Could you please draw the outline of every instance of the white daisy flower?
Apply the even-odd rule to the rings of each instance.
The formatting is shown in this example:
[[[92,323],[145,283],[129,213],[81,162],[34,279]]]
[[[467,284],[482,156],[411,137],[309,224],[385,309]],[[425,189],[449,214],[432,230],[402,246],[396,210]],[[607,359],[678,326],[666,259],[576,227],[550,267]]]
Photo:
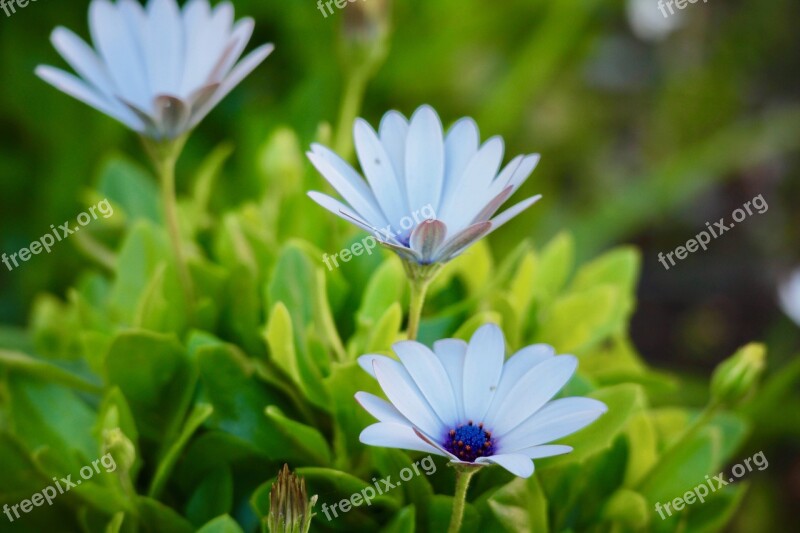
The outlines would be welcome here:
[[[355,147],[366,181],[349,165],[329,148],[314,143],[307,155],[315,167],[347,203],[346,205],[327,195],[313,191],[308,195],[323,207],[374,234],[381,243],[393,249],[406,261],[422,265],[446,262],[462,253],[473,243],[504,224],[537,201],[541,196],[530,197],[492,218],[501,205],[522,185],[539,161],[539,154],[517,156],[500,172],[504,149],[502,137],[492,137],[481,145],[477,124],[470,118],[461,118],[444,134],[439,115],[428,105],[418,108],[409,120],[397,111],[385,113],[377,133],[364,119],[358,119],[354,126]]]
[[[779,297],[781,308],[787,316],[800,327],[800,269],[796,269],[785,282],[780,285],[779,290]]]
[[[569,380],[578,365],[573,355],[556,355],[553,347],[543,344],[524,347],[505,362],[503,333],[497,325],[489,324],[479,328],[468,343],[453,338],[435,342],[433,351],[414,341],[397,342],[392,348],[401,361],[379,355],[366,355],[359,358],[359,364],[377,380],[390,402],[365,392],[356,393],[357,402],[380,421],[364,429],[360,436],[360,441],[368,445],[416,450],[446,456],[454,463],[478,465],[497,464],[519,477],[529,477],[534,471],[533,459],[564,454],[573,450],[568,446],[547,444],[579,430],[591,423],[608,409],[601,401],[582,397],[551,399]]]
[[[272,52],[273,44],[262,45],[237,63],[252,35],[254,23],[249,17],[234,23],[234,8],[230,2],[221,2],[212,10],[207,0],[190,0],[181,11],[175,0],[150,0],[146,8],[134,0],[120,0],[115,4],[107,0],[92,0],[89,11],[89,26],[94,49],[71,31],[62,27],[55,28],[51,36],[52,44],[79,76],[48,66],[37,66],[37,75],[60,90],[106,114],[145,136],[158,140],[176,138],[194,128],[214,107],[223,98]]]

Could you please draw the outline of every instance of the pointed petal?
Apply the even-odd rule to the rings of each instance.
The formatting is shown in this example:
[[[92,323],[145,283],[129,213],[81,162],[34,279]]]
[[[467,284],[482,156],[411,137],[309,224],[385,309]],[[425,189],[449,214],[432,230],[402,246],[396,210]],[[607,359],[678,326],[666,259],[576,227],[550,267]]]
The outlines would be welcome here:
[[[372,362],[376,377],[388,399],[408,420],[427,434],[438,435],[444,432],[444,425],[435,413],[416,384],[403,365],[392,360],[381,360],[377,359]]]
[[[406,173],[406,183],[410,210],[415,211],[428,205],[435,207],[439,205],[444,177],[444,145],[442,124],[436,112],[429,106],[423,104],[412,116],[406,143],[405,165]]]
[[[468,225],[482,209],[486,201],[487,191],[492,181],[496,176],[503,158],[504,146],[502,138],[495,136],[488,140],[473,157],[449,198],[447,203],[443,206],[437,218],[445,222],[452,231],[456,231]]]
[[[434,259],[435,253],[445,240],[447,229],[443,223],[437,220],[425,220],[418,225],[411,234],[410,247],[421,256],[423,262],[431,263]]]
[[[509,185],[492,199],[475,217],[472,221],[471,224],[488,221],[502,205],[512,194],[513,187]]]
[[[352,210],[348,206],[329,196],[316,191],[310,191],[306,194],[318,204],[328,210],[332,213],[370,233],[374,233],[375,229],[370,226],[364,221]]]
[[[452,237],[436,252],[435,259],[436,262],[446,262],[457,256],[473,243],[483,237],[491,231],[492,227],[492,222],[480,222],[472,225],[463,230]]]
[[[454,191],[458,182],[462,179],[464,173],[469,163],[477,152],[480,142],[479,129],[473,118],[465,117],[453,124],[448,132],[445,142],[446,161],[445,166],[445,178],[441,200],[437,210],[444,206]]]
[[[316,144],[312,146],[312,151],[307,153],[308,158],[319,172],[353,209],[359,217],[373,227],[382,228],[390,226],[383,215],[372,192],[362,178],[345,162],[337,155],[325,147]]]
[[[376,396],[366,392],[356,392],[355,397],[356,401],[370,414],[381,422],[395,423],[403,425],[411,425],[411,423],[390,403]]]
[[[194,114],[190,126],[193,128],[231,91],[262,62],[269,56],[274,49],[274,45],[270,44],[266,44],[253,51],[239,62],[222,82],[219,89],[211,99],[198,111]]]
[[[514,453],[524,455],[531,459],[537,459],[555,456],[570,453],[573,449],[572,447],[563,445],[545,445],[541,446],[536,446],[515,451]]]
[[[456,404],[449,378],[445,369],[433,352],[425,346],[415,341],[403,341],[393,344],[393,350],[398,356],[429,404],[442,422],[448,427],[455,427],[457,420],[457,411]]]
[[[497,415],[491,427],[492,431],[499,435],[505,435],[541,408],[567,383],[574,373],[577,367],[577,359],[570,355],[561,355],[546,360],[527,371],[517,382],[497,406]]]
[[[510,220],[534,204],[543,197],[541,195],[537,195],[516,204],[491,220],[491,228],[487,235],[502,226]]]
[[[128,24],[117,7],[106,0],[93,0],[90,5],[89,24],[92,40],[107,68],[118,94],[141,108],[150,111],[151,99],[142,51],[136,38],[132,33]]]
[[[445,339],[434,342],[434,352],[440,360],[448,375],[450,380],[457,408],[458,423],[466,423],[466,418],[464,413],[463,390],[463,382],[465,355],[468,347],[467,343],[460,339]]]
[[[126,109],[110,103],[91,88],[82,80],[64,71],[48,66],[38,66],[35,71],[36,75],[59,90],[117,120],[135,131],[144,131],[144,125],[141,120]]]
[[[364,429],[361,433],[359,437],[360,442],[369,445],[374,446],[405,449],[440,455],[444,455],[440,450],[419,438],[412,428],[404,425],[389,423],[376,423]]]
[[[380,140],[392,162],[396,178],[407,206],[408,202],[405,174],[405,161],[406,141],[409,127],[407,119],[400,113],[396,111],[389,111],[382,118],[379,129]]]
[[[465,413],[466,418],[477,423],[482,421],[490,405],[500,380],[505,356],[505,346],[503,334],[499,327],[494,324],[486,324],[478,329],[471,338],[466,352],[463,382]]]
[[[374,370],[374,360],[382,360],[395,361],[389,357],[383,355],[375,354],[367,354],[361,356],[357,359],[359,366],[374,378],[377,379]]]
[[[531,459],[521,454],[502,454],[488,457],[479,457],[475,462],[481,464],[496,464],[502,467],[518,477],[527,478],[533,474],[534,470],[534,465]]]
[[[425,442],[439,451],[442,456],[448,457],[452,460],[458,462],[462,462],[454,455],[448,451],[432,438],[430,436],[426,435],[417,428],[413,428],[416,435]]]
[[[514,451],[554,441],[576,432],[590,424],[607,411],[607,407],[602,402],[589,398],[574,397],[555,400],[549,403],[539,411],[502,437],[499,442],[501,451]]]
[[[51,43],[72,68],[84,79],[107,98],[113,96],[115,90],[106,68],[102,63],[93,49],[74,33],[63,27],[58,27],[51,33]]]
[[[150,0],[147,6],[147,18],[142,46],[148,73],[151,94],[156,95],[166,93],[179,95],[182,70],[185,63],[184,36],[184,30],[179,9],[175,0]]]
[[[491,405],[484,419],[485,424],[489,427],[494,427],[493,424],[505,399],[522,377],[529,371],[546,360],[552,359],[555,355],[555,349],[545,344],[529,345],[518,351],[504,364],[501,379]]]
[[[354,138],[357,155],[363,172],[387,220],[395,227],[399,227],[400,220],[409,213],[409,210],[404,192],[399,187],[392,163],[377,135],[367,122],[359,118],[354,125]]]

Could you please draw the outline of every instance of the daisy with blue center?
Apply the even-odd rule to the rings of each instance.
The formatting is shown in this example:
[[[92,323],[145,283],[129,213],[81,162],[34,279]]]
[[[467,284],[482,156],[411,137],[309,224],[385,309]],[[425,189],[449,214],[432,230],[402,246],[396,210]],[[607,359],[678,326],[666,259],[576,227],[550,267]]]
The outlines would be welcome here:
[[[519,350],[506,361],[504,337],[498,325],[488,324],[476,330],[469,343],[456,339],[437,340],[432,350],[415,341],[398,342],[392,347],[400,361],[381,355],[365,355],[358,359],[362,368],[376,378],[389,401],[365,392],[356,393],[356,400],[379,421],[363,430],[359,440],[368,445],[416,450],[448,457],[459,473],[455,504],[462,506],[469,478],[481,466],[497,464],[518,477],[530,477],[534,471],[533,460],[571,452],[571,447],[549,443],[575,432],[590,424],[608,409],[601,401],[582,397],[552,399],[572,376],[578,364],[573,355],[556,355],[554,348],[544,344],[531,345]]]
[[[374,235],[380,243],[396,252],[403,261],[412,283],[412,300],[409,316],[409,338],[416,338],[416,330],[427,286],[442,265],[463,253],[473,244],[521,213],[540,199],[540,195],[529,197],[498,215],[497,210],[520,188],[539,162],[539,154],[518,155],[503,168],[504,141],[497,135],[481,144],[479,128],[469,116],[456,121],[445,134],[441,119],[430,106],[423,105],[408,119],[396,110],[384,114],[377,132],[363,119],[357,119],[354,128],[355,148],[365,179],[337,154],[322,145],[314,144],[307,156],[315,167],[347,203],[316,191],[309,192],[309,196],[326,209]],[[401,228],[401,221],[426,209],[434,213],[433,217],[418,221],[410,228]],[[393,228],[393,232],[384,232],[382,228]]]

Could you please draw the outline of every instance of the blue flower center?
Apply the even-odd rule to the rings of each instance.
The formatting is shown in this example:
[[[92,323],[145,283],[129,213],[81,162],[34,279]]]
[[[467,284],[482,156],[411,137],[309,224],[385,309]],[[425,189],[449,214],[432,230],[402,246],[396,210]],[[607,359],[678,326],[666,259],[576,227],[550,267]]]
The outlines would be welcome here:
[[[469,462],[473,462],[479,457],[491,456],[494,452],[494,441],[490,432],[485,430],[482,423],[475,425],[471,420],[466,424],[460,425],[456,428],[450,430],[445,438],[443,445],[445,449],[463,461]]]

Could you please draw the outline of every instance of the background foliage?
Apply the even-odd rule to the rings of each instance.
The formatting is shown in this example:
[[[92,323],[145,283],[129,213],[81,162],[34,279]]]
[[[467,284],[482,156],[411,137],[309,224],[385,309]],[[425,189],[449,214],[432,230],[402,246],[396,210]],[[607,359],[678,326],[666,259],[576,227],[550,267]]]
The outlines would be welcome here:
[[[628,3],[606,0],[509,0],[489,6],[477,0],[411,0],[393,5],[385,60],[370,78],[360,114],[373,123],[390,107],[407,113],[427,101],[449,122],[465,114],[477,118],[484,137],[502,134],[509,153],[540,151],[543,161],[520,194],[542,192],[544,200],[449,268],[434,289],[422,328],[423,341],[451,335],[464,337],[486,319],[501,321],[511,349],[541,340],[581,357],[579,376],[565,393],[601,396],[614,414],[574,437],[586,443],[568,458],[537,461],[537,476],[522,482],[493,469],[480,475],[470,494],[472,527],[500,531],[524,526],[562,530],[718,530],[728,519],[740,531],[769,531],[785,521],[800,498],[797,330],[775,307],[775,283],[798,258],[799,59],[795,40],[796,2],[747,0],[689,5],[680,28],[660,41],[633,32]],[[99,456],[104,429],[118,427],[136,447],[136,461],[120,476],[98,476],[80,489],[2,529],[101,531],[116,513],[125,513],[122,529],[189,530],[227,513],[246,531],[256,528],[272,478],[284,460],[299,470],[322,502],[337,502],[375,475],[395,474],[411,459],[404,452],[364,448],[356,437],[371,418],[353,405],[352,393],[376,387],[351,361],[366,350],[386,350],[402,329],[406,298],[400,265],[387,255],[363,257],[329,273],[320,258],[363,236],[316,207],[303,192],[325,187],[301,154],[313,139],[333,141],[358,55],[342,26],[346,16],[369,36],[379,27],[358,25],[359,2],[324,19],[312,2],[236,1],[237,13],[257,18],[255,42],[276,42],[276,52],[208,117],[191,138],[178,170],[185,235],[197,244],[192,270],[204,298],[197,328],[188,330],[163,233],[156,184],[134,134],[35,79],[36,63],[62,64],[46,38],[57,24],[86,35],[86,1],[37,2],[0,21],[0,136],[1,250],[12,253],[105,196],[115,205],[114,217],[91,224],[92,236],[115,255],[111,270],[76,237],[11,272],[0,269],[0,473],[0,503],[14,504]],[[315,521],[317,528],[439,531],[449,513],[450,471],[441,469],[331,524]],[[752,339],[769,346],[767,382],[742,407],[718,413],[677,452],[664,455],[708,399],[708,376],[715,364]],[[657,520],[652,502],[666,500],[761,449],[771,465],[686,515],[685,522]],[[759,193],[771,207],[667,272],[656,261],[657,252],[670,250]],[[219,518],[208,530],[236,531],[231,522]]]

